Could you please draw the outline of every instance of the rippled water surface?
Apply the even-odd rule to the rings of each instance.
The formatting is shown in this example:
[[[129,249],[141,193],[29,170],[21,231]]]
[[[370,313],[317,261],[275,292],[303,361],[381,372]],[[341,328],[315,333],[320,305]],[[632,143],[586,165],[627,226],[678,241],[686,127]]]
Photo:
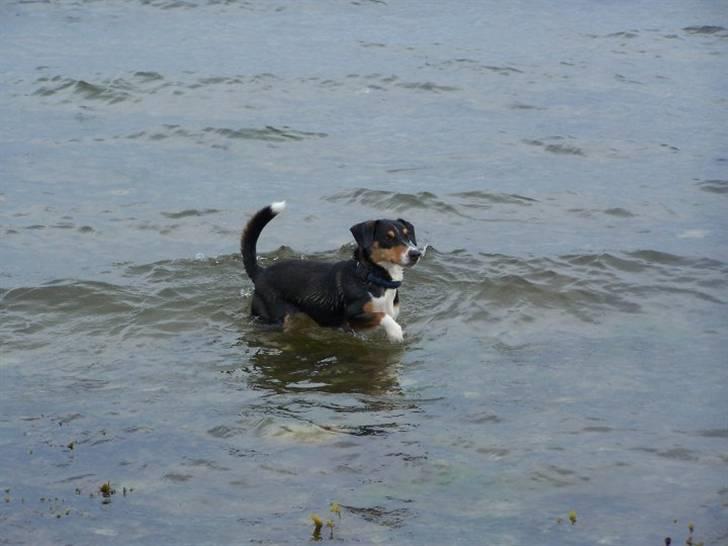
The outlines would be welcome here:
[[[685,543],[692,522],[694,543],[728,544],[728,43],[728,10],[723,2],[484,2],[127,0],[6,1],[0,5],[0,476],[0,544],[303,544],[312,540],[311,512],[335,523],[332,542],[351,544],[644,544]],[[429,250],[401,288],[404,345],[391,345],[379,331],[362,337],[302,322],[286,333],[249,320],[251,288],[236,250],[244,219],[264,204],[285,198],[290,207],[264,230],[260,245],[263,265],[282,258],[347,259],[353,248],[348,226],[371,217],[405,217]],[[342,518],[328,512],[331,501],[341,504]]]

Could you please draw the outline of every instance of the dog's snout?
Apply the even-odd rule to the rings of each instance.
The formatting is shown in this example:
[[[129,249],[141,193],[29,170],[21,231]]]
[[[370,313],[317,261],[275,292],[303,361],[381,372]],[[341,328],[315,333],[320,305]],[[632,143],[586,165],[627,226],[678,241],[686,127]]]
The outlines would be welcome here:
[[[421,256],[422,254],[420,250],[416,249],[412,249],[408,251],[408,256],[410,260],[414,261],[418,260]]]

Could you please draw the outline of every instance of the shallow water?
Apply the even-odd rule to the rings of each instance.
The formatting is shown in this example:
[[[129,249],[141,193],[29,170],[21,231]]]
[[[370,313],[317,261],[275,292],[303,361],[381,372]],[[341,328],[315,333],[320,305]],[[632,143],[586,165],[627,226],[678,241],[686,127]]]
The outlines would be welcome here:
[[[683,543],[693,521],[695,542],[728,544],[728,370],[728,214],[728,59],[728,17],[720,2],[562,2],[544,7],[524,3],[167,1],[4,2],[0,8],[0,117],[0,488],[0,544],[300,544],[311,540],[311,512],[335,519],[335,542],[367,544],[662,544],[665,535]],[[405,344],[391,346],[381,333],[355,336],[302,323],[289,333],[257,325],[247,317],[252,289],[236,250],[244,218],[266,203],[282,198],[290,207],[263,232],[261,263],[297,256],[334,261],[351,255],[350,225],[371,217],[406,217],[429,252],[401,287]],[[105,500],[98,489],[109,480],[116,493]],[[342,505],[341,520],[327,512],[332,500]]]

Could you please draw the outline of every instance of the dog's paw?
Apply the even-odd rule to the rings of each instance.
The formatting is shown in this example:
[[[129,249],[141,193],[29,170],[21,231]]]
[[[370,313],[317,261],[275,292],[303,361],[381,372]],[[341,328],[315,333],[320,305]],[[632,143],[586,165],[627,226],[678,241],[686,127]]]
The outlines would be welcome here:
[[[388,338],[391,342],[396,343],[402,343],[404,340],[403,332],[401,326],[397,325],[398,329],[397,331],[392,333],[388,333]]]
[[[392,342],[400,343],[404,341],[403,331],[401,327],[391,316],[387,315],[381,324],[384,328],[388,338]]]

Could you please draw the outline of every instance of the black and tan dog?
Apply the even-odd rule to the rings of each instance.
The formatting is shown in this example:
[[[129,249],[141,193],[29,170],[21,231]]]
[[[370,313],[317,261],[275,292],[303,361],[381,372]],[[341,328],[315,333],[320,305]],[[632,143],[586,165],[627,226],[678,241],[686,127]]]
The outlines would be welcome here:
[[[352,259],[335,263],[326,263],[307,260],[285,260],[262,269],[257,263],[256,243],[264,226],[285,208],[285,202],[278,202],[259,210],[246,225],[241,238],[241,251],[246,272],[255,285],[251,314],[269,323],[283,324],[295,313],[305,313],[322,326],[345,327],[360,329],[382,326],[391,341],[399,342],[403,340],[402,328],[396,321],[399,311],[398,289],[402,281],[404,268],[415,264],[422,255],[416,245],[414,225],[404,220],[374,220],[360,223],[349,228],[358,244]]]

